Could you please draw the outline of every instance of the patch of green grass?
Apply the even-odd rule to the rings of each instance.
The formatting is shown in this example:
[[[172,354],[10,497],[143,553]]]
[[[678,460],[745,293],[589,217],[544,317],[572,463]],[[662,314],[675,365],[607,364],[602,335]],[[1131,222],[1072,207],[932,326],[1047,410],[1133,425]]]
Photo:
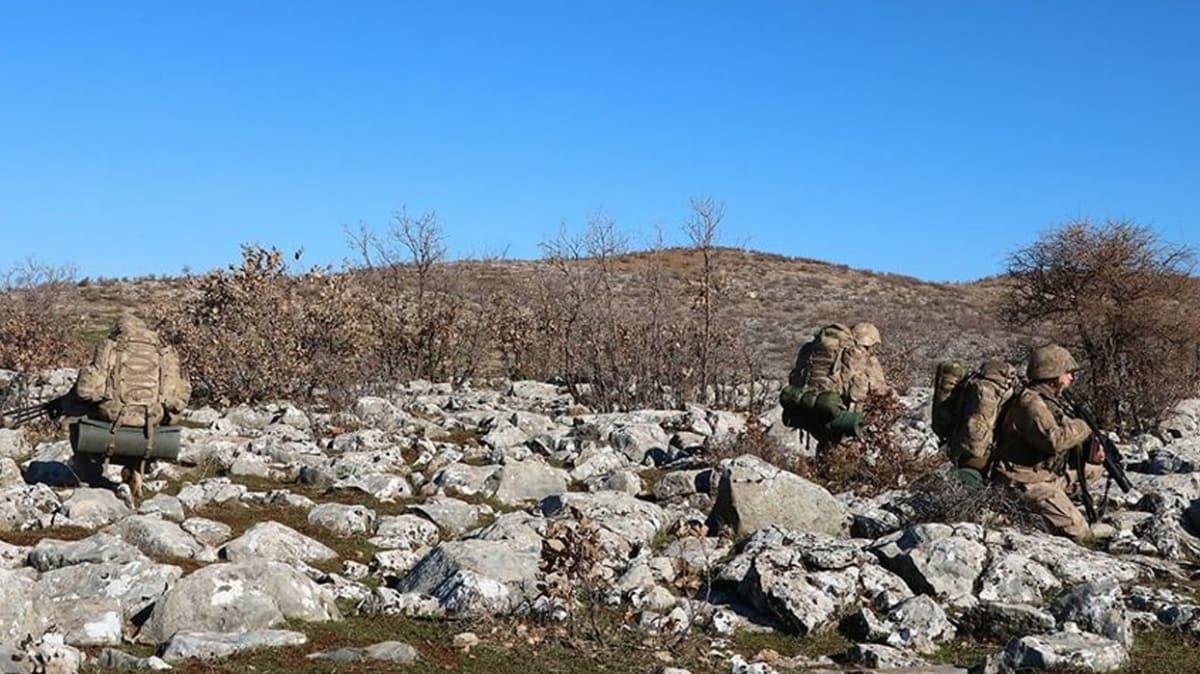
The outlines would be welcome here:
[[[794,657],[799,656],[811,658],[836,655],[844,652],[854,643],[833,629],[829,629],[803,636],[793,635],[778,631],[762,632],[741,631],[732,638],[733,649],[748,658],[765,649],[770,649],[785,657]]]
[[[293,493],[305,496],[318,503],[338,503],[346,505],[361,505],[371,509],[380,515],[395,515],[404,514],[410,504],[417,501],[413,499],[401,499],[391,502],[380,501],[370,494],[354,489],[331,489],[324,487],[296,482],[281,482],[265,478],[250,476],[227,476],[233,483],[245,486],[251,491],[262,492],[285,489]]]
[[[1119,674],[1200,674],[1200,638],[1188,635],[1176,630],[1161,629],[1137,633],[1131,653],[1131,661],[1128,666],[1119,670]]]
[[[462,672],[470,674],[615,674],[650,671],[658,661],[654,654],[672,645],[674,665],[686,667],[695,674],[715,674],[728,668],[704,658],[709,641],[697,635],[677,644],[661,645],[621,626],[619,616],[604,613],[595,625],[577,625],[574,632],[567,626],[520,625],[514,621],[433,621],[391,616],[369,617],[349,616],[341,622],[321,623],[292,622],[284,627],[306,633],[310,642],[303,646],[254,651],[211,663],[192,662],[176,664],[176,671],[192,674],[207,672],[225,674],[380,674],[400,671],[415,674]],[[336,664],[307,659],[308,654],[344,647],[360,647],[391,640],[406,642],[418,650],[421,660],[411,665],[399,666],[382,663]],[[467,653],[453,647],[454,635],[467,631],[477,634],[483,642]],[[593,627],[605,636],[601,640],[590,636]],[[96,668],[83,671],[98,673]]]
[[[925,658],[934,663],[969,668],[978,664],[986,657],[1002,650],[1004,644],[990,644],[981,642],[965,640],[954,640],[941,645],[939,649]]]

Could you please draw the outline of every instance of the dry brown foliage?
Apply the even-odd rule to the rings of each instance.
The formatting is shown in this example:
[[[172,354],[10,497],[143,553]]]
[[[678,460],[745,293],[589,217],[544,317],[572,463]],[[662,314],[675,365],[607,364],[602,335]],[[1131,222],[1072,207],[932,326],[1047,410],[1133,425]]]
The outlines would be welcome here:
[[[819,448],[817,456],[801,474],[826,486],[834,492],[848,491],[869,494],[906,487],[945,461],[941,456],[923,457],[905,447],[895,430],[905,416],[905,407],[894,393],[882,395],[871,395],[863,404],[861,410],[865,420],[864,435],[860,438],[849,438],[834,446]]]
[[[201,277],[195,293],[180,305],[158,306],[159,328],[164,338],[178,347],[183,364],[194,385],[194,397],[234,403],[286,398],[303,399],[322,391],[351,389],[364,372],[360,355],[370,339],[362,328],[363,298],[347,277],[316,269],[299,276],[290,276],[281,251],[245,245],[242,263]]]
[[[72,315],[65,310],[77,291],[73,268],[69,266],[52,266],[30,259],[7,271],[0,280],[0,368],[28,372],[59,366],[76,365],[86,354],[86,346],[80,333],[81,327],[78,315]]]
[[[1151,229],[1129,222],[1094,223],[1077,220],[1047,232],[1035,243],[1012,254],[1008,270],[1014,282],[1004,305],[1004,317],[1010,325],[1033,329],[1038,334],[1071,348],[1084,358],[1083,387],[1104,419],[1132,430],[1146,429],[1178,399],[1197,394],[1200,380],[1200,280],[1194,277],[1195,253],[1190,247],[1164,244]]]
[[[873,396],[864,402],[862,410],[866,422],[862,439],[848,438],[835,445],[818,446],[816,457],[808,458],[783,447],[773,440],[756,418],[750,419],[745,433],[732,440],[707,447],[707,458],[713,466],[725,459],[750,453],[771,464],[822,484],[834,492],[852,491],[861,494],[872,495],[891,489],[904,488],[919,480],[945,461],[941,456],[923,457],[906,448],[894,430],[904,417],[906,409],[894,394]]]

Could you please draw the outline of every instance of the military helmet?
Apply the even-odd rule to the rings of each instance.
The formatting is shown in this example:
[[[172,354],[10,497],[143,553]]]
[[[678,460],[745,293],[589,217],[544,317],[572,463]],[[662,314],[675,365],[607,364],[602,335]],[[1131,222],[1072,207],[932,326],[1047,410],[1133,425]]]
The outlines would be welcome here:
[[[851,332],[856,342],[863,347],[869,347],[877,345],[881,343],[881,335],[877,327],[870,323],[862,322],[856,324],[852,327]]]
[[[1055,379],[1066,372],[1073,372],[1081,368],[1068,350],[1055,344],[1050,344],[1033,349],[1029,357],[1027,367],[1027,378],[1032,381]]]

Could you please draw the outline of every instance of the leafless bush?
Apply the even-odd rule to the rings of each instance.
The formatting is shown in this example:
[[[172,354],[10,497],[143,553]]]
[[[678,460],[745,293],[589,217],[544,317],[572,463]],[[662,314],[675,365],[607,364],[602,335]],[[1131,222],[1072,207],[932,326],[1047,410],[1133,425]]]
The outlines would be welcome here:
[[[1105,419],[1136,431],[1148,427],[1178,399],[1196,394],[1200,375],[1200,281],[1193,276],[1196,255],[1189,247],[1164,244],[1151,229],[1128,222],[1107,222],[1100,225],[1078,220],[1047,232],[1036,242],[1010,256],[1008,271],[1014,281],[1004,306],[1004,318],[1011,326],[1034,327],[1036,332],[1077,350],[1086,359],[1083,386]]]
[[[375,303],[368,316],[376,347],[372,355],[380,378],[391,381],[418,378],[440,381],[460,381],[480,373],[481,369],[492,364],[497,339],[494,331],[516,327],[503,310],[517,311],[517,305],[502,283],[492,284],[471,283],[469,263],[447,264],[444,230],[435,212],[412,216],[402,208],[387,231],[379,235],[365,226],[347,235],[358,257],[357,277]],[[507,304],[496,301],[503,296]]]
[[[541,375],[563,377],[576,395],[603,409],[628,409],[635,406],[676,407],[690,401],[730,407],[742,398],[739,388],[761,376],[757,354],[742,338],[740,329],[725,313],[726,276],[718,263],[715,243],[724,207],[708,198],[692,200],[693,215],[683,227],[699,257],[698,269],[687,269],[681,282],[672,279],[657,265],[643,266],[634,272],[619,268],[619,261],[627,258],[627,237],[603,213],[593,216],[584,232],[573,236],[561,228],[556,237],[542,244],[547,271],[538,277],[528,313],[533,336],[526,344],[542,346],[537,358],[520,359],[542,364]],[[651,254],[661,259],[667,252],[660,236]]]
[[[954,523],[973,522],[992,527],[1012,526],[1029,531],[1046,531],[1047,527],[1044,518],[1031,510],[1026,501],[1010,490],[997,486],[970,485],[958,478],[951,469],[933,470],[909,486],[907,497],[895,504],[906,525],[927,522]]]
[[[6,272],[0,281],[0,368],[28,372],[53,367],[77,364],[86,353],[86,346],[81,336],[82,325],[77,316],[68,315],[67,302],[76,295],[75,270],[72,266],[55,266],[28,259]]]

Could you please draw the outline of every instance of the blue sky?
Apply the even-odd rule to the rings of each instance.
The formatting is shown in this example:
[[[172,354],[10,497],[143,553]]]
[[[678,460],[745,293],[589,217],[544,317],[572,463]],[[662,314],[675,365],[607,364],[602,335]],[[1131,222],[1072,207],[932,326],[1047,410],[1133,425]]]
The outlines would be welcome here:
[[[52,262],[74,261],[83,275],[123,275],[209,269],[234,261],[242,241],[305,248],[308,263],[335,263],[348,254],[341,226],[362,221],[381,227],[401,205],[440,213],[455,254],[506,249],[511,257],[532,257],[561,221],[577,228],[599,208],[636,235],[649,236],[657,225],[676,232],[691,195],[711,194],[727,202],[726,242],[937,280],[967,280],[1000,271],[1005,254],[1052,224],[1074,217],[1131,218],[1156,227],[1167,240],[1200,246],[1200,4],[1189,2],[919,2],[392,2],[2,3],[0,11],[0,268],[31,254]]]

